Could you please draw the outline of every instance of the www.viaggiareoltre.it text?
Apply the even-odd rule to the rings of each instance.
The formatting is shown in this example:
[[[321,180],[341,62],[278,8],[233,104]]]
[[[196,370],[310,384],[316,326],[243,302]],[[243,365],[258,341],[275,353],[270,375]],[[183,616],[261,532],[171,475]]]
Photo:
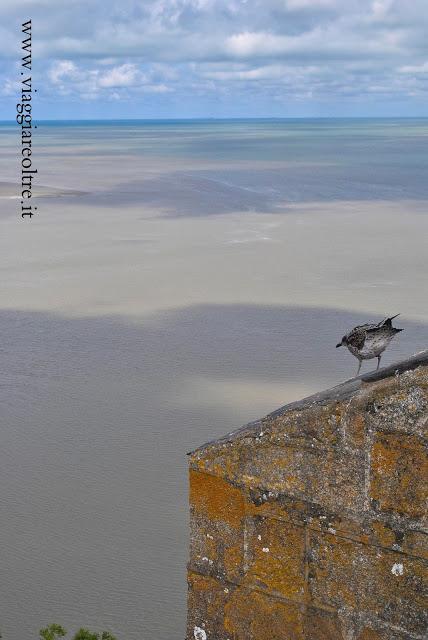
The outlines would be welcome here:
[[[33,127],[38,128],[33,124],[32,107],[33,92],[31,71],[32,69],[32,28],[31,19],[22,24],[22,49],[21,92],[20,101],[16,106],[16,121],[21,127],[21,217],[31,219],[37,209],[31,202],[33,195],[33,180],[38,172],[34,165],[32,157],[33,153],[32,134]]]

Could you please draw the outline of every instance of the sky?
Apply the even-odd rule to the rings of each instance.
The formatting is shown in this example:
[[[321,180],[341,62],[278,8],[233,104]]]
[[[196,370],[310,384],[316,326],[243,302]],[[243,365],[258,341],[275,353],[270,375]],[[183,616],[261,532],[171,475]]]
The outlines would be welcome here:
[[[39,119],[74,118],[312,117],[427,116],[428,80],[428,0],[66,0],[0,0],[0,119],[13,119],[20,88],[21,23],[31,18],[33,37],[33,81],[38,90],[34,111]]]

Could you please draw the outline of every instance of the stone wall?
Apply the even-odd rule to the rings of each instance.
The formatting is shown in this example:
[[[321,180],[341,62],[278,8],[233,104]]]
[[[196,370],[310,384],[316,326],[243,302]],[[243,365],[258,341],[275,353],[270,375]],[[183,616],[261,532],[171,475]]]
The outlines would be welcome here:
[[[188,640],[420,640],[428,637],[427,566],[427,495],[428,461],[425,439],[428,420],[428,351],[407,361],[351,381],[329,391],[288,406],[190,454],[191,549],[188,570]]]

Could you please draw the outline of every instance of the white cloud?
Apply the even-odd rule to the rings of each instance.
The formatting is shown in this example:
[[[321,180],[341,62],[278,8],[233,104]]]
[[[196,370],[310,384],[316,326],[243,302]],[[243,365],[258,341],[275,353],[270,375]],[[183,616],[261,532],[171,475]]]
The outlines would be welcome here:
[[[100,95],[105,94],[113,100],[120,100],[129,94],[120,94],[121,90],[133,89],[153,93],[165,93],[173,90],[164,83],[154,81],[153,76],[162,77],[158,69],[151,73],[143,73],[135,63],[126,63],[108,68],[105,60],[101,68],[95,67],[86,68],[78,65],[70,60],[60,60],[54,62],[49,70],[48,77],[50,81],[62,95],[78,94],[85,99],[93,99]]]
[[[428,61],[425,62],[419,65],[413,65],[403,66],[399,68],[399,72],[401,73],[412,74],[428,74]]]
[[[337,7],[339,3],[337,0],[287,0],[287,7],[290,9],[307,9],[330,8]]]
[[[7,96],[11,96],[19,94],[21,90],[22,86],[19,81],[8,78],[7,77],[4,81],[0,91],[1,95]]]
[[[290,78],[305,77],[321,72],[319,67],[311,66],[300,67],[277,64],[247,68],[234,68],[222,69],[211,69],[205,70],[202,66],[201,75],[205,77],[224,81],[235,80],[251,81],[270,80],[281,80],[285,81]]]
[[[136,85],[139,81],[141,83],[143,79],[135,64],[126,63],[122,65],[114,67],[109,70],[99,78],[98,86],[107,88],[114,87],[127,87]]]
[[[288,38],[261,32],[244,32],[230,36],[226,42],[226,50],[239,57],[251,57],[261,55],[273,55],[287,51]]]
[[[147,92],[158,93],[167,93],[173,91],[173,89],[163,84],[153,84],[151,85],[147,85],[143,87]]]
[[[69,60],[61,60],[54,63],[51,68],[49,72],[49,78],[53,84],[58,84],[62,83],[65,79],[75,79],[78,75],[78,71],[75,63]]]

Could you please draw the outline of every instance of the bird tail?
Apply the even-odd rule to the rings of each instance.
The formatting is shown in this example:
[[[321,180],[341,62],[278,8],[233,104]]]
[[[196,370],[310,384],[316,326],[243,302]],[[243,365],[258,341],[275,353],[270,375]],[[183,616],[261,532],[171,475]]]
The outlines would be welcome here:
[[[393,316],[385,319],[381,324],[381,326],[385,326],[389,328],[394,329],[395,332],[399,332],[403,330],[404,329],[399,329],[392,326],[392,320],[399,316],[401,314],[397,314]]]

